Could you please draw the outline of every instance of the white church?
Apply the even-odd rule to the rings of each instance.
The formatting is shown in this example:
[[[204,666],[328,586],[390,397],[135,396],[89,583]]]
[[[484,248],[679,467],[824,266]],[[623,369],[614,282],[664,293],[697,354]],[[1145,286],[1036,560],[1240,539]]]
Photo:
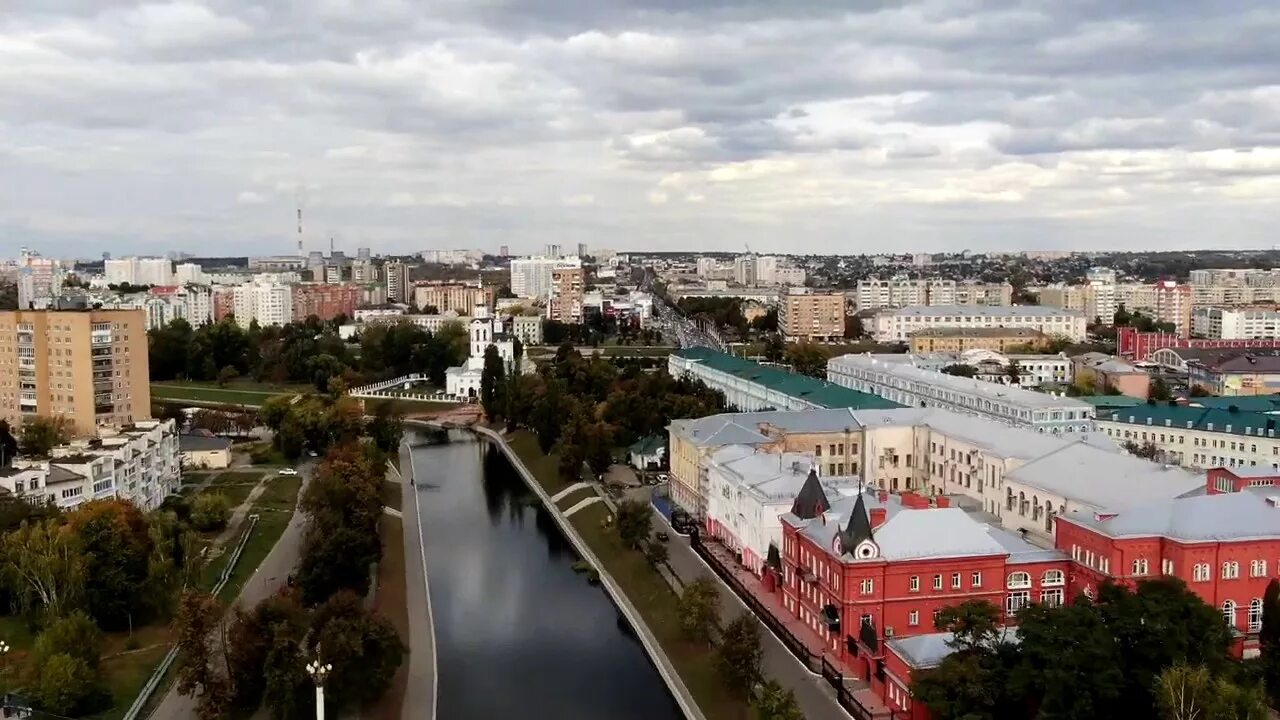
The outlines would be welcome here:
[[[493,316],[486,305],[476,305],[469,326],[469,356],[463,365],[446,369],[446,394],[462,400],[478,398],[480,394],[485,352],[490,345],[495,347],[504,363],[506,372],[529,372],[533,366],[532,362],[523,357],[519,368],[515,368],[515,336],[505,331],[502,320]]]

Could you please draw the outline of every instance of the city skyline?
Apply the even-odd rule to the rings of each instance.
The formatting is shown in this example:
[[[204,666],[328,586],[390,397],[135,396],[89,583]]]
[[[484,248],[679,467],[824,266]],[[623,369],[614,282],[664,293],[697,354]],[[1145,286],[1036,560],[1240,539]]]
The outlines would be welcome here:
[[[0,207],[0,240],[55,256],[162,254],[169,250],[228,256],[296,253],[295,208],[303,195],[305,249],[367,246],[380,253],[408,253],[431,247],[510,247],[513,253],[536,252],[547,243],[628,249],[872,254],[891,248],[938,251],[1266,248],[1275,244],[1267,216],[1280,190],[1279,49],[1280,12],[1259,3],[1094,5],[1085,10],[1030,3],[907,2],[874,4],[858,11],[824,0],[788,4],[611,0],[586,6],[500,1],[421,7],[400,1],[306,3],[290,8],[231,0],[158,4],[16,1],[0,21],[0,172],[10,180]]]

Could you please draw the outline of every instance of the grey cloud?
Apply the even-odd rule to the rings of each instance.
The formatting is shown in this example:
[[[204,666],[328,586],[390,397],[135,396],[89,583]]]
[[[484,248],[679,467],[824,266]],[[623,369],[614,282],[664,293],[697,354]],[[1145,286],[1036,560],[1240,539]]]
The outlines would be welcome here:
[[[1250,244],[1247,221],[1266,206],[1260,189],[1205,195],[1280,174],[1267,153],[1204,156],[1212,151],[1280,147],[1280,9],[1267,2],[971,0],[908,0],[875,2],[735,0],[438,0],[195,0],[143,3],[118,0],[9,0],[0,19],[0,177],[23,177],[21,197],[0,200],[0,238],[92,249],[101,244],[287,248],[289,186],[313,186],[316,234],[359,238],[385,250],[464,241],[530,248],[561,236],[635,247],[684,247],[743,237],[762,248],[783,247],[800,227],[818,250],[848,249],[846,228],[898,231],[903,243],[1000,247],[1031,241],[1086,245],[1111,237],[1169,247],[1169,227],[1185,231],[1189,245],[1217,217],[1241,218],[1229,243]],[[698,177],[756,160],[779,160],[791,169],[783,179],[748,171],[699,190]],[[1134,197],[1096,217],[1096,176]],[[646,198],[672,174],[689,184],[659,207]],[[878,192],[855,209],[823,201]],[[1017,195],[1019,202],[967,201],[975,193]],[[562,198],[593,195],[591,206],[566,208]],[[1171,210],[1196,205],[1191,218]]]

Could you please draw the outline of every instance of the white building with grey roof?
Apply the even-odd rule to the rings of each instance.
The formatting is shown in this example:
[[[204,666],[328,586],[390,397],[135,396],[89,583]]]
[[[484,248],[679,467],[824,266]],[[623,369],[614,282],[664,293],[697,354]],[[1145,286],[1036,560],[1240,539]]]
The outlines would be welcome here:
[[[915,331],[936,328],[963,328],[967,329],[1006,328],[1029,328],[1053,337],[1064,337],[1074,342],[1083,342],[1087,335],[1085,315],[1079,311],[1040,306],[985,306],[941,305],[937,306],[912,306],[878,311],[868,325],[871,333],[878,342],[906,342]]]
[[[924,369],[896,359],[890,360],[867,354],[848,354],[828,360],[827,377],[831,382],[862,392],[871,393],[908,407],[940,408],[1046,433],[1065,434],[1091,432],[1094,428],[1095,408],[1088,403],[1059,395],[1038,392]]]

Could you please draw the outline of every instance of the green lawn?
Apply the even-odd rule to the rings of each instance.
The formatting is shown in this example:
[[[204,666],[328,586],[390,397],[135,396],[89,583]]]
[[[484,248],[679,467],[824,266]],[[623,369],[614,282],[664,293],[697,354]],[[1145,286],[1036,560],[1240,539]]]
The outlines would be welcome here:
[[[228,601],[237,597],[244,584],[278,541],[293,515],[302,480],[296,476],[284,476],[273,479],[251,508],[250,513],[259,513],[259,519],[228,582],[219,595],[220,599]]]
[[[708,718],[747,718],[748,708],[745,703],[731,696],[718,676],[714,653],[704,645],[684,641],[679,625],[676,594],[640,553],[623,547],[615,531],[602,526],[609,509],[601,502],[576,512],[569,520],[637,609],[673,663],[701,709]],[[558,457],[554,454],[543,457],[532,434],[522,430],[509,439],[509,443],[545,490],[552,494],[567,484],[558,475]]]
[[[203,403],[260,406],[268,399],[283,392],[260,390],[245,390],[204,386],[184,383],[151,383],[151,399],[159,401],[181,401]]]

